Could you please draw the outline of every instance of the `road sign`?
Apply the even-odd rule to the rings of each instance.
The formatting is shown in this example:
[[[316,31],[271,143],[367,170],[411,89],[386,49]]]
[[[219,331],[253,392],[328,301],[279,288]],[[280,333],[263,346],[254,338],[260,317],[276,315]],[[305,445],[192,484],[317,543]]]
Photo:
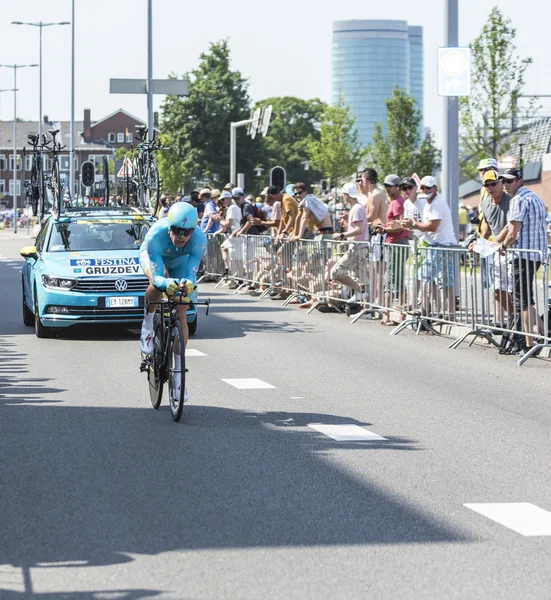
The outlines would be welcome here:
[[[187,96],[189,93],[189,80],[185,79],[165,79],[167,80],[152,79],[152,94],[158,94]],[[147,80],[141,79],[110,79],[110,93],[137,94],[147,93]]]
[[[254,110],[253,117],[252,116],[253,121],[251,124],[250,129],[250,133],[251,139],[255,139],[256,135],[260,129],[259,125],[260,125],[261,110],[262,109],[258,108]]]
[[[508,155],[506,156],[498,157],[497,160],[499,169],[505,169],[512,168],[516,167],[516,157],[514,156]]]
[[[122,165],[117,174],[117,177],[121,178],[126,176],[131,177],[133,176],[133,168],[131,160],[127,157],[125,157],[125,158]]]
[[[471,92],[471,56],[469,47],[442,47],[438,49],[438,94],[441,96],[468,96]]]
[[[267,134],[268,130],[272,113],[273,107],[272,105],[268,105],[270,106],[266,107],[262,116],[262,122],[260,130],[264,138]]]

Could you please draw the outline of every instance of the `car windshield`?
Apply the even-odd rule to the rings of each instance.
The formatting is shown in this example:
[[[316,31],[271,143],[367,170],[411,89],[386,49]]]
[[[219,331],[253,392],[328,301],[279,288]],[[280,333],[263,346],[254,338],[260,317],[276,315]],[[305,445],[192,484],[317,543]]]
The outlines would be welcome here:
[[[150,225],[147,221],[122,220],[97,222],[99,221],[78,221],[62,223],[56,223],[53,229],[48,248],[49,252],[102,251],[138,249]]]

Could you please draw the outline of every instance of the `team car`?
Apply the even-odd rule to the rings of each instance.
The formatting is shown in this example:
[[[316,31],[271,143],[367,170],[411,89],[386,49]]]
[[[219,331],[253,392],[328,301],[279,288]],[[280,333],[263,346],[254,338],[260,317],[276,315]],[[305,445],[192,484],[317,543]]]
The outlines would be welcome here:
[[[139,249],[145,235],[154,221],[152,217],[131,207],[111,208],[68,208],[59,218],[52,215],[45,220],[35,241],[35,245],[22,248],[20,253],[25,259],[22,271],[22,308],[24,325],[34,326],[37,338],[51,337],[59,328],[89,324],[141,324],[144,313],[144,295],[149,283],[139,264]],[[197,322],[196,308],[193,304],[187,314],[187,319],[190,336],[195,333]],[[196,301],[196,291],[191,300]]]

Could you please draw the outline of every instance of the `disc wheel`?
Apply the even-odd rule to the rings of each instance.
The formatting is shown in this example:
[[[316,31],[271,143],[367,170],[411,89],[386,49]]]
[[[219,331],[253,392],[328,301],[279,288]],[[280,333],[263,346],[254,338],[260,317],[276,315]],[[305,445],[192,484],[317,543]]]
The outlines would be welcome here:
[[[181,325],[178,320],[172,327],[169,347],[168,364],[169,399],[171,412],[173,420],[177,422],[180,420],[183,410],[185,391],[185,355],[184,338]]]
[[[39,181],[38,170],[34,161],[33,163],[31,173],[31,201],[32,215],[36,217],[38,213],[39,201],[39,194],[40,196],[39,187]]]
[[[62,197],[60,185],[60,176],[59,165],[56,160],[53,166],[52,175],[52,188],[54,204],[57,215],[61,215],[62,201]]]
[[[148,376],[150,399],[152,405],[154,409],[158,409],[161,403],[163,390],[163,382],[161,378],[160,372],[162,364],[162,341],[161,324],[158,312],[154,316],[153,339],[153,351],[151,357],[151,363],[148,369]]]

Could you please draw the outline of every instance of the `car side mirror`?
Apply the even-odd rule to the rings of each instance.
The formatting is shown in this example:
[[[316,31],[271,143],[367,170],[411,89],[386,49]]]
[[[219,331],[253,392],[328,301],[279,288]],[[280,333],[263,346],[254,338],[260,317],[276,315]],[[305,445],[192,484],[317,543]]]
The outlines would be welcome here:
[[[27,246],[22,248],[21,247],[20,254],[21,256],[26,259],[32,258],[36,260],[38,258],[38,254],[37,250],[35,246]]]

